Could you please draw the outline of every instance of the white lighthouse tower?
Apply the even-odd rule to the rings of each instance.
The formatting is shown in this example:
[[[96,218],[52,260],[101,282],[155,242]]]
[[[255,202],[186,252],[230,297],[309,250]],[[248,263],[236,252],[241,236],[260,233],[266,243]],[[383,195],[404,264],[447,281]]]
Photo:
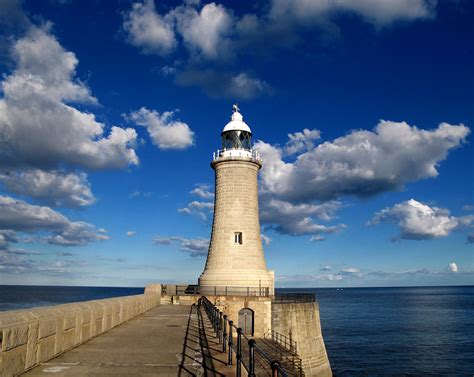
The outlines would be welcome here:
[[[222,138],[222,149],[215,152],[211,166],[215,171],[215,202],[211,239],[205,268],[199,279],[200,292],[205,293],[234,294],[238,292],[261,295],[265,292],[272,296],[274,292],[274,272],[267,270],[261,240],[258,204],[258,187],[257,176],[263,162],[257,151],[252,149],[252,131],[244,121],[238,107],[234,105],[231,120],[224,128],[221,134]]]

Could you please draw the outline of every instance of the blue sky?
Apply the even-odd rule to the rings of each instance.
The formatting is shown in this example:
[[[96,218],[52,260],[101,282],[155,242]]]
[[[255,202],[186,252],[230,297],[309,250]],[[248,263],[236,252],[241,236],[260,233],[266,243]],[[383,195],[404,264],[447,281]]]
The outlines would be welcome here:
[[[232,104],[237,102],[253,133],[255,145],[265,161],[260,176],[260,210],[267,266],[276,271],[276,286],[330,287],[473,284],[474,181],[472,133],[474,93],[473,4],[468,1],[309,1],[268,0],[255,2],[155,1],[7,1],[0,5],[0,69],[2,73],[0,107],[0,284],[143,286],[151,281],[195,283],[203,269],[212,219],[214,173],[209,165],[213,151],[220,147],[220,133],[231,114]]]

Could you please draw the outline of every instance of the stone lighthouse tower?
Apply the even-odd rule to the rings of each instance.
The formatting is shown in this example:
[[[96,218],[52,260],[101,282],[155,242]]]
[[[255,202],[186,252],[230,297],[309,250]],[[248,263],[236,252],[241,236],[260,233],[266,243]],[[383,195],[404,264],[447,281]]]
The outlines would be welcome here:
[[[258,189],[257,176],[263,162],[257,151],[252,149],[252,131],[244,121],[238,107],[234,105],[230,122],[225,126],[221,134],[222,140],[222,149],[215,152],[210,166],[215,170],[215,203],[211,239],[205,268],[199,279],[199,286],[201,293],[210,293],[218,291],[222,294],[235,294],[239,292],[260,295],[266,291],[269,295],[273,295],[274,289],[274,272],[267,270],[261,240],[258,205]]]

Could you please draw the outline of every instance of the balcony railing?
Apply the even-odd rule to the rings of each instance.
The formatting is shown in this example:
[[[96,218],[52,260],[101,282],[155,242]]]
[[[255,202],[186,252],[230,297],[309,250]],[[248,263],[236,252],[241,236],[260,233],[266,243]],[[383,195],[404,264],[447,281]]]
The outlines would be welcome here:
[[[256,287],[234,286],[206,286],[200,287],[197,285],[162,285],[162,295],[174,296],[197,295],[222,296],[232,296],[255,297],[270,297],[270,287]]]
[[[244,149],[221,149],[223,150],[218,150],[215,152],[213,152],[213,161],[214,161],[220,158],[229,157],[247,157],[252,159],[253,161],[262,162],[262,158],[260,154],[257,150],[251,149],[252,150]]]

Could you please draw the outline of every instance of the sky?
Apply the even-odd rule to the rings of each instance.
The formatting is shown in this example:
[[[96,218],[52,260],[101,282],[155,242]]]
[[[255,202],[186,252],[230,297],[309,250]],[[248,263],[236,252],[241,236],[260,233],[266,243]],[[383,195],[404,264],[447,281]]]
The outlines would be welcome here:
[[[60,0],[20,1],[2,0],[0,10],[0,284],[126,286],[143,286],[149,283],[196,283],[205,263],[212,222],[214,173],[210,167],[213,152],[220,147],[220,132],[231,117],[233,103],[238,103],[245,121],[252,129],[254,146],[264,158],[259,178],[259,209],[267,268],[275,270],[276,287],[348,287],[438,285],[469,285],[474,283],[474,153],[472,129],[474,122],[474,4],[466,0],[341,0],[188,1]]]

